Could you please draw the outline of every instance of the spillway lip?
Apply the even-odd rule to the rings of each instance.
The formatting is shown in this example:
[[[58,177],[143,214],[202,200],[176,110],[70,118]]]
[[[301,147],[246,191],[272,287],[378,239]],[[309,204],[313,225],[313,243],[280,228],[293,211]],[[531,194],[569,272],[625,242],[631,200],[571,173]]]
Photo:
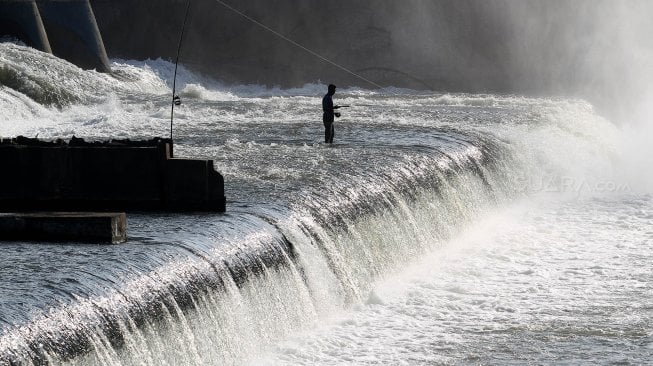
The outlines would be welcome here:
[[[33,318],[27,323],[4,329],[0,335],[0,364],[20,364],[24,362],[45,362],[53,357],[63,361],[72,359],[87,353],[93,349],[93,335],[98,332],[102,333],[113,347],[118,348],[123,346],[126,331],[133,331],[127,323],[139,327],[161,320],[163,307],[185,311],[195,306],[195,298],[208,291],[226,293],[235,291],[253,278],[264,275],[270,269],[279,266],[295,265],[292,245],[284,235],[277,233],[272,236],[255,234],[256,247],[240,248],[228,254],[222,254],[209,258],[199,253],[183,262],[169,263],[149,273],[144,273],[101,296],[85,298],[75,294],[69,294],[78,300],[72,303],[54,308]],[[149,288],[143,293],[142,288]]]

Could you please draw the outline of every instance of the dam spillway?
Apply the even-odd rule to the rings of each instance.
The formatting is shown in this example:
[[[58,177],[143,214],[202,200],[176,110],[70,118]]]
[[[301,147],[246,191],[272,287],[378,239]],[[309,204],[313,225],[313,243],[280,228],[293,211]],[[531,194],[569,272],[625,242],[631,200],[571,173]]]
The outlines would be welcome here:
[[[130,242],[123,246],[43,245],[37,250],[28,243],[3,243],[0,264],[5,270],[2,288],[0,354],[4,362],[47,364],[115,365],[179,363],[192,364],[242,364],[265,356],[272,346],[350,311],[374,318],[368,311],[392,311],[376,284],[415,262],[456,247],[455,237],[478,224],[485,214],[540,193],[539,182],[557,182],[573,173],[590,182],[594,175],[610,172],[613,126],[595,114],[592,106],[582,101],[525,98],[512,96],[443,94],[405,91],[338,90],[337,102],[352,106],[336,124],[336,142],[332,147],[321,144],[323,129],[319,107],[325,85],[309,85],[299,90],[281,91],[258,87],[220,88],[182,68],[179,93],[185,102],[177,111],[174,156],[208,156],[225,178],[230,209],[225,213],[132,213],[129,218]],[[72,134],[93,142],[113,131],[116,139],[138,139],[169,127],[169,88],[159,79],[173,68],[164,61],[113,63],[113,70],[129,77],[119,80],[103,74],[82,72],[35,50],[2,44],[5,69],[18,69],[11,56],[24,64],[48,62],[60,73],[47,74],[55,105],[37,104],[28,95],[39,96],[41,89],[31,87],[48,71],[37,67],[21,69],[25,88],[2,88],[5,118],[2,131],[56,141],[69,139]],[[462,322],[464,339],[471,336],[478,320],[463,311],[468,308],[490,320],[509,313],[498,299],[473,287],[491,267],[510,264],[511,255],[491,255],[486,258],[468,257],[476,270],[462,273],[472,289],[459,290],[453,278],[441,272],[446,289],[435,279],[410,292],[418,296],[436,295],[410,302],[407,309],[431,309],[442,316],[413,317],[411,327]],[[270,357],[320,357],[329,360],[372,356],[354,345],[326,355],[298,344],[298,351]],[[405,356],[427,361],[438,355],[465,358],[473,344],[440,342],[436,331],[436,344],[451,345],[453,354],[421,346]],[[537,238],[542,247],[561,253],[572,242],[560,239],[560,249],[544,235],[553,225],[571,225],[545,218],[519,241]],[[546,296],[548,287],[538,282],[538,287],[512,295],[509,287],[500,292],[511,301],[526,301],[538,310],[537,296]],[[514,282],[544,279],[521,266],[507,270]],[[527,350],[528,338],[515,327],[507,330]],[[374,321],[359,322],[343,323],[369,330]],[[408,339],[420,345],[434,339],[417,335]],[[577,303],[562,297],[553,309]],[[549,263],[557,271],[566,272],[564,263]],[[399,323],[383,322],[389,326],[411,332]],[[523,254],[525,260],[538,257],[536,251]],[[524,359],[538,359],[536,353],[524,352]],[[561,355],[568,355],[571,347],[561,344]],[[337,330],[328,346],[339,343]],[[521,324],[531,318],[510,318]],[[594,341],[600,343],[611,338],[609,334]],[[647,210],[645,201],[632,202]],[[447,266],[437,261],[432,270]],[[451,302],[432,308],[429,303]],[[546,327],[545,316],[536,326]],[[482,230],[477,237],[492,237]],[[577,337],[585,336],[580,326]]]

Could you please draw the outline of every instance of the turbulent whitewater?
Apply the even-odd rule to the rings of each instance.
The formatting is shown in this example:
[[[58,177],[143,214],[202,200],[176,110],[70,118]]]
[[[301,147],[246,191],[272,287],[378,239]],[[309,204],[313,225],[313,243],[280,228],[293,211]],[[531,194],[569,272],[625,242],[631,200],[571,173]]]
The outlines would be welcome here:
[[[511,95],[438,94],[401,89],[368,90],[354,88],[337,91],[335,103],[352,105],[336,123],[335,145],[324,145],[320,103],[326,87],[319,83],[292,90],[254,86],[226,86],[183,69],[178,84],[183,104],[175,110],[174,136],[176,156],[210,158],[225,178],[227,214],[128,214],[129,243],[122,245],[3,243],[0,248],[0,363],[94,365],[311,364],[402,364],[645,363],[653,357],[652,308],[653,199],[645,185],[637,185],[619,168],[625,159],[620,130],[582,100],[529,98]],[[1,43],[0,48],[0,135],[68,139],[74,135],[90,140],[150,138],[169,135],[171,64],[164,61],[113,61],[114,76],[85,71],[58,59],[15,44]]]

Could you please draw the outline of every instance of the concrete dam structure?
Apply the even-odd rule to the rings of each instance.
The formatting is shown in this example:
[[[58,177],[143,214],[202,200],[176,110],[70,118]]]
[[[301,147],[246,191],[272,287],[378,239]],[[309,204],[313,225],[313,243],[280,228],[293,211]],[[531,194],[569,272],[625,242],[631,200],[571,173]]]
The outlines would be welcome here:
[[[1,0],[0,5],[0,36],[8,36],[19,40],[32,47],[67,60],[84,69],[94,69],[100,72],[111,72],[107,56],[91,5],[88,0],[45,0],[41,1],[27,0]]]
[[[104,143],[88,143],[74,137],[70,142],[48,142],[21,137],[0,143],[0,165],[12,175],[0,181],[0,204],[4,210],[19,211],[45,210],[50,211],[92,211],[96,210],[139,211],[200,211],[225,212],[224,182],[223,177],[215,171],[211,160],[196,160],[172,158],[172,145],[170,140],[158,139],[147,141],[115,141]]]

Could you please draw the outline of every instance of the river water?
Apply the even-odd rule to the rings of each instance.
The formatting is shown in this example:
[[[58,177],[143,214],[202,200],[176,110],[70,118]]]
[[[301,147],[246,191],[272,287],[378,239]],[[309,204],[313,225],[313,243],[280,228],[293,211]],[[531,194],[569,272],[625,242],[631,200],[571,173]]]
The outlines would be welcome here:
[[[292,90],[254,86],[226,86],[183,69],[178,83],[183,104],[176,109],[174,131],[176,156],[213,159],[216,169],[225,176],[226,214],[129,213],[128,243],[121,245],[2,243],[0,250],[0,359],[3,363],[131,365],[272,364],[338,365],[391,364],[646,364],[653,358],[653,270],[653,199],[648,182],[642,182],[630,163],[634,149],[623,144],[624,132],[598,114],[592,105],[582,100],[495,95],[446,94],[398,89],[370,90],[355,88],[338,90],[334,103],[350,105],[336,123],[335,145],[324,145],[320,103],[326,87],[319,83]],[[139,62],[113,59],[114,76],[84,71],[55,58],[15,44],[1,43],[0,48],[0,136],[22,135],[47,139],[82,137],[88,140],[165,137],[169,135],[171,64],[162,60]]]

